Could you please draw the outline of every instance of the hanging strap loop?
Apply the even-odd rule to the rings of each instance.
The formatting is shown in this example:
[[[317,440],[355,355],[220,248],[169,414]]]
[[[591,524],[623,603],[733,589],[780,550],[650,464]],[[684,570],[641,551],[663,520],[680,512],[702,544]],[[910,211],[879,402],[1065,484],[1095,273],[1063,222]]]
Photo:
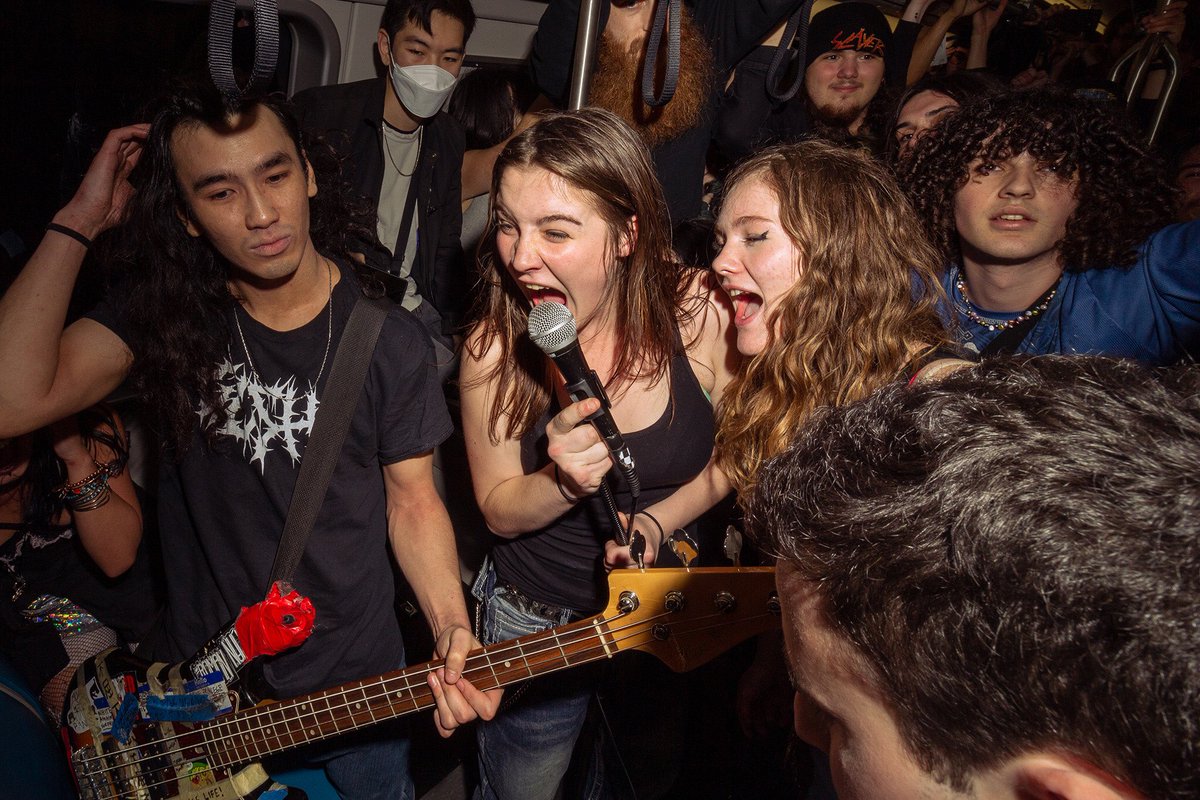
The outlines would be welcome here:
[[[211,79],[220,92],[230,99],[236,99],[245,95],[256,87],[268,85],[276,69],[279,45],[279,20],[276,0],[254,0],[255,46],[253,66],[251,75],[245,87],[239,86],[233,69],[233,37],[236,14],[236,0],[212,0],[210,8],[208,39],[208,62]]]
[[[680,67],[682,11],[681,0],[659,0],[649,35],[646,56],[643,66],[641,88],[643,102],[654,108],[663,107],[671,100],[676,89]],[[664,32],[667,36],[667,58],[662,91],[660,95],[655,95],[655,80],[658,69],[658,59]]]
[[[786,103],[795,96],[804,80],[807,42],[808,16],[813,0],[808,0],[790,16],[785,26],[782,38],[769,66],[766,77],[766,92],[776,103]],[[781,73],[794,50],[791,45],[799,37],[799,43],[796,49],[798,58],[796,74],[792,82],[786,86],[782,85]]]

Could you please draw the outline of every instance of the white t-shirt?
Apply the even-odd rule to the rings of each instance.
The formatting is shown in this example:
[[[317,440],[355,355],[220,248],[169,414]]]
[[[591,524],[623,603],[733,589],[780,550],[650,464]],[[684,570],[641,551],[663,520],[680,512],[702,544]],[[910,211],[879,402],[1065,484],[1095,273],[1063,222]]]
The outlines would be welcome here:
[[[382,244],[392,251],[397,243],[406,200],[419,157],[422,137],[422,127],[410,133],[402,132],[384,122],[382,126],[382,140],[384,151],[384,171],[377,213],[377,234]],[[410,274],[417,247],[418,214],[415,207],[403,257],[400,276],[407,279]],[[412,312],[423,300],[416,290],[415,281],[408,280],[401,306]]]

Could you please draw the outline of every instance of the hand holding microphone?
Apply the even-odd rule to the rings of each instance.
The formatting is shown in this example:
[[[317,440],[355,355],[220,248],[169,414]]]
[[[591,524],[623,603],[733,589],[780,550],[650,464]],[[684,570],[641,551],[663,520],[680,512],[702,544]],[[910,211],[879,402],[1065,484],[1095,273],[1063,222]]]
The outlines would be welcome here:
[[[558,469],[556,475],[561,491],[568,500],[577,500],[596,493],[613,464],[607,447],[591,425],[579,424],[599,408],[600,400],[586,397],[583,401],[569,404],[552,418],[546,429],[548,440],[548,453]]]
[[[574,317],[566,306],[551,301],[535,306],[528,318],[528,329],[530,337],[557,366],[565,380],[567,393],[575,403],[593,397],[600,402],[599,408],[583,418],[592,423],[616,465],[628,483],[632,495],[636,498],[640,489],[632,455],[610,413],[610,404],[601,382],[595,372],[589,368],[579,344]]]

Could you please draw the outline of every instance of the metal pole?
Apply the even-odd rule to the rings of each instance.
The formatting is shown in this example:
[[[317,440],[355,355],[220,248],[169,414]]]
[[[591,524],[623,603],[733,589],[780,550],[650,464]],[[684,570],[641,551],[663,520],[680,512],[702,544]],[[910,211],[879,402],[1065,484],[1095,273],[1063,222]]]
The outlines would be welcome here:
[[[580,10],[576,35],[575,50],[567,105],[569,110],[576,110],[586,105],[589,91],[593,64],[600,34],[599,26],[600,20],[601,4],[609,0],[580,0]]]

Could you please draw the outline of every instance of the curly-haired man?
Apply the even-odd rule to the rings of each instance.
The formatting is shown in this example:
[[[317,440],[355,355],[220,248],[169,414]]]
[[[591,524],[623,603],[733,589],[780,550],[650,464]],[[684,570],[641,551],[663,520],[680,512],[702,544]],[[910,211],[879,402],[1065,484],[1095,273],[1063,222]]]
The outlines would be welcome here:
[[[1200,368],[1152,370],[1132,362],[1092,357],[997,358],[936,381],[892,385],[856,404],[828,410],[807,426],[791,447],[766,465],[749,504],[748,529],[775,555],[789,669],[795,689],[794,723],[797,734],[828,752],[840,800],[1056,798],[1060,800],[1200,799],[1200,746],[1196,734],[1200,696]]]
[[[901,168],[900,176],[931,237],[950,263],[943,281],[950,300],[947,316],[964,344],[986,355],[1002,352],[1109,354],[1165,365],[1195,351],[1200,343],[1200,224],[1167,225],[1174,219],[1176,191],[1166,179],[1160,164],[1111,108],[1057,90],[1008,93],[980,102],[946,120]]]

